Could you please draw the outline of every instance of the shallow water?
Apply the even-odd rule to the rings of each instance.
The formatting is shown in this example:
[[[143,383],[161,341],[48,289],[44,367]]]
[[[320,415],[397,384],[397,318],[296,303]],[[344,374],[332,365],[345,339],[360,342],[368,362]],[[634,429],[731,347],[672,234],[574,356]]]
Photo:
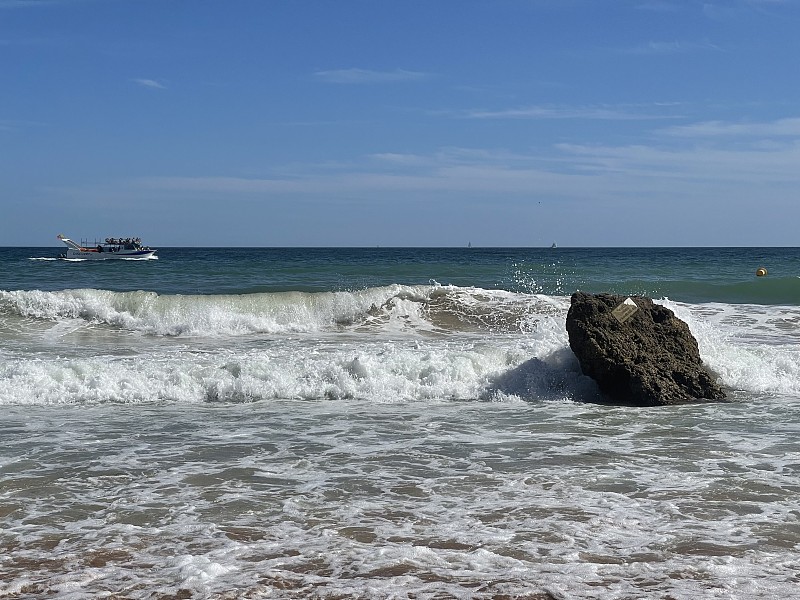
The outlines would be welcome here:
[[[198,406],[7,408],[2,431],[2,498],[5,596],[25,591],[79,598],[113,592],[134,597],[190,591],[195,595],[231,594],[235,597],[491,597],[546,593],[566,598],[675,597],[792,597],[800,580],[797,547],[800,536],[800,456],[796,442],[800,401],[774,399],[754,412],[751,404],[743,402],[652,410],[610,407],[570,402],[450,402],[371,404],[355,401],[302,402],[284,401]]]
[[[29,260],[28,250],[0,249],[18,258],[0,277],[0,598],[56,597],[61,598],[298,598],[791,598],[800,582],[800,366],[798,302],[783,302],[791,284],[773,286],[736,270],[748,253],[679,250],[614,252],[576,249],[543,267],[542,250],[487,251],[463,257],[465,250],[311,251],[284,266],[285,283],[266,265],[283,251],[265,251],[235,267],[230,253],[209,265],[192,248],[144,265],[98,265]],[[635,294],[640,283],[690,294],[658,298],[689,324],[705,362],[732,396],[730,403],[649,409],[603,406],[594,383],[582,376],[563,329],[570,288],[602,287],[603,276],[612,290]],[[769,270],[789,282],[797,251],[782,265],[771,261]],[[673,261],[682,254],[692,272],[679,280]],[[741,294],[760,298],[759,302],[737,302]]]

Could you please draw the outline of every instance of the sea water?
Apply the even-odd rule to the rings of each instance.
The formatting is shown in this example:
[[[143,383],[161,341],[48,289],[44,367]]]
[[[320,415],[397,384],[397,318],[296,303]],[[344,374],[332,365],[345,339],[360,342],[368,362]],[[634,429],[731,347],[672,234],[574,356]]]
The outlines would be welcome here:
[[[340,249],[162,248],[157,261],[58,261],[58,248],[0,248],[0,598],[659,598],[800,598],[800,249]],[[582,375],[568,344],[564,323],[571,293],[576,290],[650,295],[688,323],[707,367],[726,389],[732,402],[646,409],[605,405],[593,382]]]

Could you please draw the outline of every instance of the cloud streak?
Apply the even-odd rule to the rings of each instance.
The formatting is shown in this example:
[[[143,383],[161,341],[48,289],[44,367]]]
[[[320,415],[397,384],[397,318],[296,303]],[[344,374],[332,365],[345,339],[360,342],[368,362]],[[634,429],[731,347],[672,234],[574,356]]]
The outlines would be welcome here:
[[[708,50],[721,52],[722,48],[708,41],[696,42],[674,40],[672,41],[650,41],[644,45],[623,51],[628,54],[655,55],[680,54],[698,51],[708,51]]]
[[[426,73],[397,69],[393,71],[380,71],[368,70],[357,68],[349,68],[351,69],[329,70],[318,71],[314,73],[314,77],[318,80],[326,83],[343,84],[363,84],[386,83],[420,81],[430,77]]]
[[[673,136],[653,131],[633,144],[591,143],[558,144],[531,150],[443,147],[431,152],[398,152],[388,148],[383,152],[310,164],[277,165],[254,176],[242,176],[240,171],[222,171],[219,176],[187,176],[180,174],[49,190],[68,198],[106,203],[108,197],[139,199],[175,212],[213,211],[216,219],[236,208],[255,222],[260,214],[267,221],[278,208],[301,206],[311,221],[322,222],[332,214],[356,218],[362,208],[372,215],[394,215],[400,206],[408,214],[470,214],[504,230],[495,243],[504,244],[527,239],[529,226],[568,232],[571,244],[617,241],[626,245],[726,245],[731,239],[746,245],[770,244],[792,245],[794,237],[786,216],[796,212],[796,192],[800,185],[800,138],[749,136],[731,138],[744,124],[734,122],[698,123],[684,127],[694,135]],[[747,125],[746,131],[779,132],[796,123],[800,117]],[[758,235],[750,230],[756,214],[766,219]],[[595,237],[599,226],[609,237]]]
[[[471,110],[456,116],[469,119],[539,119],[543,120],[568,119],[601,120],[617,120],[619,121],[668,119],[679,118],[673,115],[643,113],[632,110],[628,107],[609,107],[603,106],[567,107],[529,106],[529,107],[495,110]]]
[[[136,83],[141,86],[153,89],[167,89],[163,84],[156,80],[143,78],[138,78],[133,80]]]
[[[741,136],[746,137],[800,137],[800,117],[794,117],[780,119],[770,122],[735,123],[719,121],[710,121],[681,126],[676,126],[664,129],[659,132],[665,135],[677,137],[697,138],[701,137],[711,138]]]
[[[195,194],[238,194],[248,196],[293,195],[323,198],[340,195],[350,197],[387,198],[405,194],[419,198],[455,193],[463,197],[561,197],[581,201],[621,197],[703,197],[719,203],[721,198],[757,194],[759,198],[772,197],[794,202],[795,191],[800,183],[800,141],[762,145],[757,139],[751,144],[724,145],[715,147],[689,137],[681,148],[657,143],[619,146],[578,144],[560,144],[539,152],[526,154],[466,148],[446,148],[430,155],[387,153],[371,155],[356,163],[343,163],[333,170],[330,165],[309,165],[288,175],[264,177],[161,177],[138,180],[138,185],[153,191]],[[782,122],[775,122],[776,132]],[[727,131],[721,123],[718,130]]]

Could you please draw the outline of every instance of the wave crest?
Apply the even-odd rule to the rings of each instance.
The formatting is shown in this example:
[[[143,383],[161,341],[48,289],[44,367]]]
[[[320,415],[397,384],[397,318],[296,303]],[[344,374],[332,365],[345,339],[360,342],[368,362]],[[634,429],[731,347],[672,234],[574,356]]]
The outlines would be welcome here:
[[[261,333],[291,333],[337,331],[352,329],[443,332],[452,331],[532,331],[539,317],[566,311],[568,300],[493,290],[430,285],[426,286],[391,285],[357,291],[256,293],[239,295],[162,295],[146,291],[117,292],[93,289],[54,291],[0,291],[0,313],[51,321],[73,319],[158,336],[231,336]]]

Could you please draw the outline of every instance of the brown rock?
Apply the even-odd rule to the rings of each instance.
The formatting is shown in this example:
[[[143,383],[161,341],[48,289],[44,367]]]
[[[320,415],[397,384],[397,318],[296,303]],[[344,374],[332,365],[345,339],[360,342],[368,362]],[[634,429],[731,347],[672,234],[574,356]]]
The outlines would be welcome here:
[[[641,406],[668,405],[725,400],[726,394],[702,364],[697,343],[686,323],[679,319],[667,308],[656,304],[649,298],[638,296],[630,297],[638,308],[628,319],[621,322],[611,312],[626,300],[625,296],[576,292],[572,296],[566,324],[571,349],[578,358],[583,373],[595,380],[603,393],[614,403]]]

